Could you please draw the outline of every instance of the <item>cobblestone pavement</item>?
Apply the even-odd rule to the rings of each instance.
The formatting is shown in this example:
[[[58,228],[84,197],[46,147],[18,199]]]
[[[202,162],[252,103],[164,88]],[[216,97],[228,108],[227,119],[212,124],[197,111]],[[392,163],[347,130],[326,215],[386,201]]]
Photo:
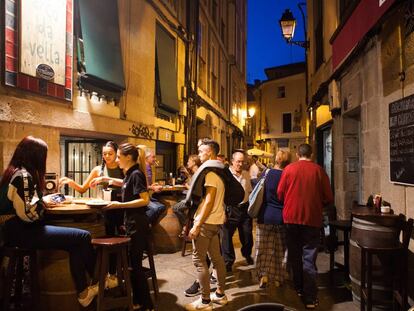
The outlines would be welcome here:
[[[229,303],[226,307],[215,306],[214,309],[220,309],[232,311],[251,304],[261,302],[276,302],[281,303],[295,310],[305,310],[303,305],[289,283],[281,287],[271,286],[264,290],[259,289],[254,265],[247,266],[240,252],[237,235],[235,235],[234,240],[236,247],[237,259],[232,272],[227,274],[226,281],[226,293],[229,299]],[[199,297],[185,297],[184,290],[190,286],[195,279],[195,269],[192,263],[189,244],[186,257],[182,257],[180,252],[172,254],[159,254],[155,256],[158,281],[160,289],[160,295],[158,303],[158,311],[167,311],[184,310],[183,306]],[[338,286],[329,286],[328,278],[329,260],[329,255],[323,252],[319,252],[317,264],[319,272],[319,293],[318,295],[320,303],[318,310],[352,311],[359,310],[359,305],[352,301],[352,294],[345,286],[341,285],[343,277],[339,272],[335,274],[336,278],[335,282]],[[338,261],[342,260],[338,257]]]

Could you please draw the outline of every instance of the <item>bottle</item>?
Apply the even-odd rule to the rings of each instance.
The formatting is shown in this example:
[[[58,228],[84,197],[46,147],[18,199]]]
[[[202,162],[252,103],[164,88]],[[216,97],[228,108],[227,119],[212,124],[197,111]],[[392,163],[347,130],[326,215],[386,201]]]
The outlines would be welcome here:
[[[171,171],[169,174],[169,182],[171,186],[175,186],[175,177],[174,179],[173,174]]]

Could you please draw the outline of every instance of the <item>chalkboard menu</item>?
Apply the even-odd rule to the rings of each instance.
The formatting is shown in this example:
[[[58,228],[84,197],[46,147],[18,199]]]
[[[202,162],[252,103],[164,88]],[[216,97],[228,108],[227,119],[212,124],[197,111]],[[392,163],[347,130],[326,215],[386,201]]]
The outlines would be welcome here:
[[[389,123],[390,153],[390,178],[391,182],[414,185],[414,95],[402,99],[389,104]]]

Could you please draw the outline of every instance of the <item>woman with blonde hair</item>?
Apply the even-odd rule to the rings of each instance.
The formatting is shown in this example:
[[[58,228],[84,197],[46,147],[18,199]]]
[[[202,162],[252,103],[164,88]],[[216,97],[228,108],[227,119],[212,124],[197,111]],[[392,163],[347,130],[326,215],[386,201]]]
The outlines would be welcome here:
[[[144,150],[129,143],[120,144],[117,154],[117,162],[120,168],[124,170],[125,177],[122,183],[122,192],[121,201],[114,201],[105,207],[105,210],[115,210],[120,209],[125,212],[125,234],[131,238],[129,250],[129,255],[132,269],[131,278],[132,282],[134,308],[142,307],[142,310],[153,310],[153,305],[142,265],[142,259],[150,231],[150,223],[146,213],[146,208],[150,201],[150,197],[147,188],[147,182],[145,170],[145,154]],[[113,181],[118,184],[118,179]]]
[[[269,170],[265,178],[263,202],[257,221],[256,248],[256,270],[260,283],[259,288],[266,288],[269,282],[274,282],[277,287],[283,284],[286,276],[286,263],[285,254],[286,250],[285,231],[282,215],[283,203],[277,199],[277,188],[282,175],[282,171],[291,161],[291,157],[289,152],[279,150],[276,155],[274,168]]]

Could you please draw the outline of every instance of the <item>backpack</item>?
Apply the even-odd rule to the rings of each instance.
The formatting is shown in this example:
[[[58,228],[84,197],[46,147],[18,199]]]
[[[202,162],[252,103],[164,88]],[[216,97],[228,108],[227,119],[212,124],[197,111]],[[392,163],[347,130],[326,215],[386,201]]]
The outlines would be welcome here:
[[[264,191],[264,187],[267,174],[270,170],[268,168],[265,172],[264,176],[260,179],[249,196],[249,204],[247,212],[251,218],[257,218],[261,208],[263,201]]]
[[[225,190],[224,203],[227,206],[237,206],[243,201],[245,193],[244,189],[240,183],[233,175],[229,168],[225,167],[224,169],[213,169],[222,179],[225,186]]]

